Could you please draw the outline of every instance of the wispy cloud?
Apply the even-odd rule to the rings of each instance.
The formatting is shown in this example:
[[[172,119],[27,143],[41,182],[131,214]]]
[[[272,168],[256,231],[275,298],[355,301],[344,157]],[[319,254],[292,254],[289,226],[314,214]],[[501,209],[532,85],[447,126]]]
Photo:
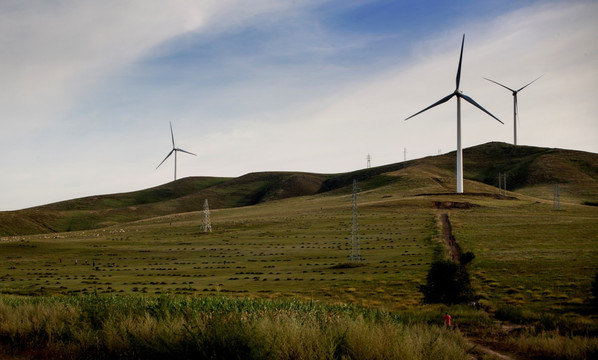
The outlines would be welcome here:
[[[10,175],[0,179],[0,189],[18,189],[0,194],[0,208],[16,208],[85,195],[138,189],[169,181],[173,174],[168,163],[153,171],[170,147],[168,120],[173,122],[177,144],[199,156],[179,159],[179,176],[203,175],[232,176],[260,170],[346,171],[365,166],[365,156],[372,153],[374,165],[402,161],[404,146],[410,158],[455,150],[455,105],[452,101],[405,123],[403,119],[453,91],[461,34],[466,33],[462,90],[507,123],[503,126],[472,107],[464,105],[464,145],[469,146],[489,141],[512,141],[512,98],[507,91],[482,79],[486,76],[516,88],[545,73],[544,77],[522,93],[519,99],[521,120],[520,142],[524,144],[598,151],[595,95],[598,91],[596,27],[597,3],[590,1],[568,2],[541,2],[519,8],[511,4],[487,10],[475,1],[462,14],[456,4],[434,3],[436,12],[385,1],[256,1],[249,7],[238,1],[151,1],[3,2],[0,8],[0,44],[6,50],[0,56],[0,76],[5,84],[0,91],[0,113],[8,129],[0,134],[0,149],[5,155],[0,164]]]

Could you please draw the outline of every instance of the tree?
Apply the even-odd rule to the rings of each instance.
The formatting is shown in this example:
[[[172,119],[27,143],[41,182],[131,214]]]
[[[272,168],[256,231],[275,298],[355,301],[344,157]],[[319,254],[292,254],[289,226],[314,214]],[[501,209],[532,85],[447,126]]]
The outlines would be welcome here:
[[[467,301],[473,298],[473,291],[471,287],[470,278],[465,266],[448,260],[440,260],[432,263],[431,268],[428,273],[426,279],[426,284],[419,287],[424,296],[424,302],[429,303],[436,303],[453,304]]]
[[[462,266],[465,266],[472,262],[475,257],[475,255],[470,251],[467,252],[462,254],[459,260]]]

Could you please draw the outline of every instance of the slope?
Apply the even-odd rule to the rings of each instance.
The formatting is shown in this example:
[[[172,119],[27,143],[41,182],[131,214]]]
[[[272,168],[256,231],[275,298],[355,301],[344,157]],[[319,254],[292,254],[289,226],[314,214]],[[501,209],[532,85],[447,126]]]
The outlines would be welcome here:
[[[98,228],[152,217],[199,210],[203,207],[204,199],[208,199],[211,208],[227,208],[253,205],[261,202],[317,193],[326,176],[306,173],[272,173],[254,173],[235,178],[190,177],[153,188],[128,193],[93,196],[61,202],[23,210],[0,213],[0,235],[5,236],[82,230]]]
[[[86,197],[18,211],[0,212],[0,235],[5,236],[92,229],[159,216],[201,210],[205,199],[209,200],[210,208],[217,209],[247,206],[298,196],[349,193],[352,180],[357,179],[361,191],[377,189],[393,184],[400,187],[403,197],[431,192],[454,193],[455,186],[453,172],[455,160],[455,151],[447,154],[338,174],[321,174],[290,172],[270,172],[252,173],[236,178],[200,177],[190,177],[149,189],[127,193]],[[548,200],[552,200],[554,184],[560,184],[562,202],[598,204],[598,155],[586,152],[513,145],[493,142],[465,149],[464,154],[465,188],[467,192],[497,193],[498,173],[507,173],[507,187],[511,191]]]
[[[498,173],[507,174],[507,189],[522,194],[548,199],[552,199],[554,194],[553,188],[555,184],[560,184],[562,200],[576,203],[595,202],[598,198],[598,154],[571,150],[512,145],[503,143],[492,142],[464,150],[464,170],[466,178],[498,187]],[[426,162],[445,169],[454,169],[454,152],[446,155],[430,159]]]

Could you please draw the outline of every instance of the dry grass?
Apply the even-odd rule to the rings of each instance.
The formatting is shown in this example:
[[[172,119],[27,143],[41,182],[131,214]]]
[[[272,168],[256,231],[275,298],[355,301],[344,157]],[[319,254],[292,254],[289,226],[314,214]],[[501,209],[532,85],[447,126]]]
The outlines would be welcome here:
[[[13,354],[25,354],[26,350],[36,349],[31,356],[69,358],[111,358],[115,356],[133,359],[161,358],[166,355],[181,358],[309,359],[466,359],[465,343],[460,333],[434,325],[420,324],[407,324],[397,318],[381,312],[344,306],[324,306],[298,302],[270,302],[220,298],[206,299],[164,298],[160,299],[88,297],[84,298],[46,299],[1,299],[0,304],[0,344],[11,347]]]
[[[566,359],[570,360],[583,359],[596,359],[598,356],[598,338],[585,336],[565,336],[561,335],[557,332],[543,332],[539,334],[521,334],[515,337],[508,337],[507,344],[512,347],[518,352],[526,354],[531,357],[545,358],[550,359]]]

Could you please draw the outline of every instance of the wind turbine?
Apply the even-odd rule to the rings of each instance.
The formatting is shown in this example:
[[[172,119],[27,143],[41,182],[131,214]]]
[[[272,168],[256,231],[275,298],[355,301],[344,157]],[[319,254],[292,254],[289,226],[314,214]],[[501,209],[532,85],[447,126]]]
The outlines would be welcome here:
[[[456,88],[454,92],[433,104],[409,117],[404,120],[408,120],[430,109],[446,102],[454,96],[457,98],[457,151],[456,168],[457,186],[456,193],[463,193],[463,165],[462,156],[461,133],[461,99],[465,100],[484,112],[496,120],[503,124],[505,124],[489,112],[471,98],[463,93],[459,90],[461,73],[463,50],[465,34],[463,36],[459,62],[456,80]]]
[[[170,127],[172,142],[172,149],[160,164],[158,165],[156,169],[157,169],[174,153],[175,158],[174,169],[174,179],[176,182],[177,176],[177,152],[181,152],[196,156],[196,154],[194,154],[185,150],[176,147],[171,122],[170,123]]]
[[[487,78],[483,78],[485,79],[511,91],[514,99],[514,107],[513,111],[514,115],[514,145],[517,145],[517,121],[518,109],[517,94],[525,88],[533,83],[543,76],[542,74],[541,76],[537,78],[531,82],[517,90],[514,90],[493,80]]]

